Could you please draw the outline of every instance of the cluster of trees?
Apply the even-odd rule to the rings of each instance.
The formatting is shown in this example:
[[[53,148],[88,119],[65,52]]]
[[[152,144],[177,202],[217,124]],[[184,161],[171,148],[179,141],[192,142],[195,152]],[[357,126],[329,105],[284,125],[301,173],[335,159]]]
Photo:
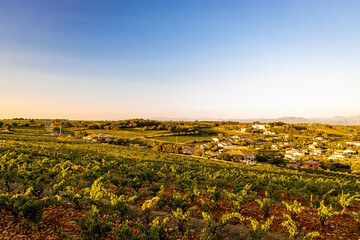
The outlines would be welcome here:
[[[183,124],[175,122],[164,122],[166,123],[162,123],[159,125],[150,127],[148,126],[144,127],[144,130],[166,130],[172,133],[175,133],[183,135],[189,134],[198,135],[200,134],[200,128],[199,124],[191,124],[187,126],[184,126]]]
[[[182,149],[181,145],[164,143],[154,141],[141,139],[138,139],[132,143],[141,146],[145,146],[153,148],[156,151],[163,152],[180,154]],[[111,144],[120,145],[128,145],[129,143],[129,139],[127,138],[113,138],[109,139],[99,139],[98,142],[103,142]]]
[[[245,159],[244,155],[230,155],[230,154],[226,152],[224,152],[220,153],[217,157],[217,159],[219,159],[228,161],[232,161],[239,162]]]
[[[265,162],[276,165],[285,165],[287,162],[283,157],[279,156],[260,155],[256,155],[258,156],[256,157],[257,161],[261,162]]]
[[[11,129],[11,125],[10,124],[6,124],[2,122],[0,122],[0,128],[1,128],[6,131],[10,131]]]
[[[10,131],[12,127],[29,127],[30,125],[34,125],[34,120],[30,120],[25,122],[25,121],[20,123],[18,122],[12,122],[8,123],[0,122],[0,128],[4,129],[2,130]]]
[[[153,120],[137,119],[129,119],[131,120],[113,121],[87,122],[85,121],[53,121],[53,125],[60,126],[60,125],[64,128],[68,128],[75,127],[73,128],[92,129],[96,129],[113,130],[117,131],[123,128],[142,128],[145,130],[166,130],[173,133],[186,134],[200,134],[200,128],[209,127],[209,125],[203,123],[195,122],[175,122],[171,121],[165,122]]]
[[[159,142],[154,141],[150,141],[142,140],[143,144],[149,147],[151,147],[156,151],[162,152],[173,153],[180,154],[182,149],[183,148],[179,145],[175,144],[166,144]]]

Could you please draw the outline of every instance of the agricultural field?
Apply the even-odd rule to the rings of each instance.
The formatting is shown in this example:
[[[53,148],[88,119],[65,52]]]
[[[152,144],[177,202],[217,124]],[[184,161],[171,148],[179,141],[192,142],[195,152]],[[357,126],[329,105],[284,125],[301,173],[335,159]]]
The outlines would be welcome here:
[[[100,130],[102,131],[97,130],[93,130],[89,129],[85,130],[69,129],[69,130],[74,132],[75,133],[78,131],[86,131],[86,133],[91,134],[100,134],[98,133],[114,135],[112,136],[119,138],[154,138],[155,136],[159,136],[169,134],[167,133],[169,132],[160,130],[146,131],[142,129],[138,128],[128,128],[124,129],[120,129],[116,131],[112,130]]]
[[[204,133],[200,135],[178,136],[160,136],[152,138],[152,139],[165,142],[174,143],[178,143],[183,144],[197,142],[201,142],[205,141],[210,142],[213,137],[217,137],[217,134],[212,134]]]
[[[259,164],[248,165],[235,162],[199,158],[156,151],[152,148],[140,149],[104,143],[93,143],[66,136],[33,136],[25,134],[2,133],[0,137],[0,236],[4,239],[177,239],[359,239],[360,205],[358,199],[360,192],[360,176],[355,173],[326,171],[321,169],[315,171],[305,170],[300,171],[271,164]],[[147,132],[164,130],[144,130],[132,129],[127,132],[141,135]]]

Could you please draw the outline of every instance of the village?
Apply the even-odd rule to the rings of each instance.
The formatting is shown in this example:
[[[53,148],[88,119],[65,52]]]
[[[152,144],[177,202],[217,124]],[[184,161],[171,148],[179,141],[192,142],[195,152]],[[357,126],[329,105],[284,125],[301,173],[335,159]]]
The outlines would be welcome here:
[[[267,124],[253,124],[238,130],[236,135],[225,136],[221,134],[206,141],[182,144],[178,144],[181,149],[179,153],[190,156],[208,158],[214,158],[229,161],[237,162],[250,165],[257,164],[267,164],[272,162],[266,160],[276,158],[280,161],[276,163],[296,169],[305,168],[314,170],[320,168],[329,169],[329,165],[335,164],[336,167],[344,165],[344,169],[349,169],[351,164],[360,160],[359,154],[360,142],[357,141],[335,140],[325,136],[309,137],[304,138],[303,136],[295,137],[291,134],[274,132],[274,128]],[[113,138],[113,135],[107,134],[93,134],[83,137],[84,140],[96,142],[97,141],[105,142]],[[145,144],[134,144],[140,139],[127,139],[128,143],[127,146],[139,148],[145,148],[150,147]]]
[[[265,152],[273,154],[270,155],[283,157],[284,162],[287,162],[290,167],[295,169],[304,168],[315,170],[321,167],[324,163],[328,164],[334,163],[338,165],[350,165],[360,159],[359,155],[359,151],[360,142],[348,142],[340,141],[335,144],[329,140],[322,137],[315,137],[311,139],[307,139],[308,144],[304,144],[300,147],[295,144],[296,140],[290,139],[288,134],[277,134],[267,129],[270,125],[262,124],[255,124],[250,127],[268,137],[266,142],[255,142],[251,140],[249,128],[243,128],[239,131],[239,135],[235,135],[228,137],[218,137],[212,138],[211,143],[199,145],[195,147],[188,147],[183,149],[183,153],[191,155],[203,152],[205,156],[209,156],[216,157],[221,159],[239,162],[252,165],[253,164],[259,163],[260,157]],[[212,151],[209,149],[216,149],[216,151]]]

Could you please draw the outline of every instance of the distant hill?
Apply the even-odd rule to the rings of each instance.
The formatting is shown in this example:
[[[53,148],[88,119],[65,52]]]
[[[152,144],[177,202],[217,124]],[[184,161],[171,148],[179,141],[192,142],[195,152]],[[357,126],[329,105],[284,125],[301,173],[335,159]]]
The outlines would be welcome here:
[[[360,125],[360,113],[359,115],[349,116],[336,116],[328,118],[315,118],[293,117],[270,118],[260,118],[238,119],[225,119],[217,118],[219,119],[211,118],[202,118],[198,119],[186,118],[167,118],[163,117],[153,118],[152,119],[164,121],[168,121],[172,120],[175,121],[192,121],[196,120],[203,121],[237,121],[242,123],[246,123],[258,121],[263,123],[274,122],[297,123],[319,123],[335,125]]]
[[[356,115],[352,116],[337,116],[330,118],[325,118],[313,119],[314,121],[328,124],[339,125],[360,125],[360,115]]]

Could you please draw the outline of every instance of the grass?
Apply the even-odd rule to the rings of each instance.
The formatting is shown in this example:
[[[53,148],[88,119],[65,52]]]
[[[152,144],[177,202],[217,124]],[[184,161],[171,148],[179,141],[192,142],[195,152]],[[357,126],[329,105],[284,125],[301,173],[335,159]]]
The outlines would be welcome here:
[[[35,126],[24,127],[20,126],[14,126],[16,127],[11,127],[11,131],[13,132],[20,133],[39,134],[48,134],[51,133],[44,128],[45,127]]]
[[[90,130],[91,129],[81,130],[86,132],[89,134],[101,134],[99,133],[113,135],[114,137],[125,138],[145,138],[143,137],[152,138],[162,134],[166,134],[168,133],[167,131],[157,130],[152,130],[146,131],[142,129],[134,129],[126,128],[124,129],[120,129],[119,131],[109,130],[96,129]],[[80,130],[76,130],[74,132],[78,131]]]
[[[200,135],[193,135],[175,136],[164,136],[154,137],[153,139],[166,142],[175,143],[193,143],[195,140],[200,141],[210,141],[212,138],[217,136],[218,135],[213,135],[204,134]]]
[[[246,146],[230,146],[228,147],[224,147],[224,149],[230,149],[228,150],[232,149],[241,150],[245,150],[249,148]]]

